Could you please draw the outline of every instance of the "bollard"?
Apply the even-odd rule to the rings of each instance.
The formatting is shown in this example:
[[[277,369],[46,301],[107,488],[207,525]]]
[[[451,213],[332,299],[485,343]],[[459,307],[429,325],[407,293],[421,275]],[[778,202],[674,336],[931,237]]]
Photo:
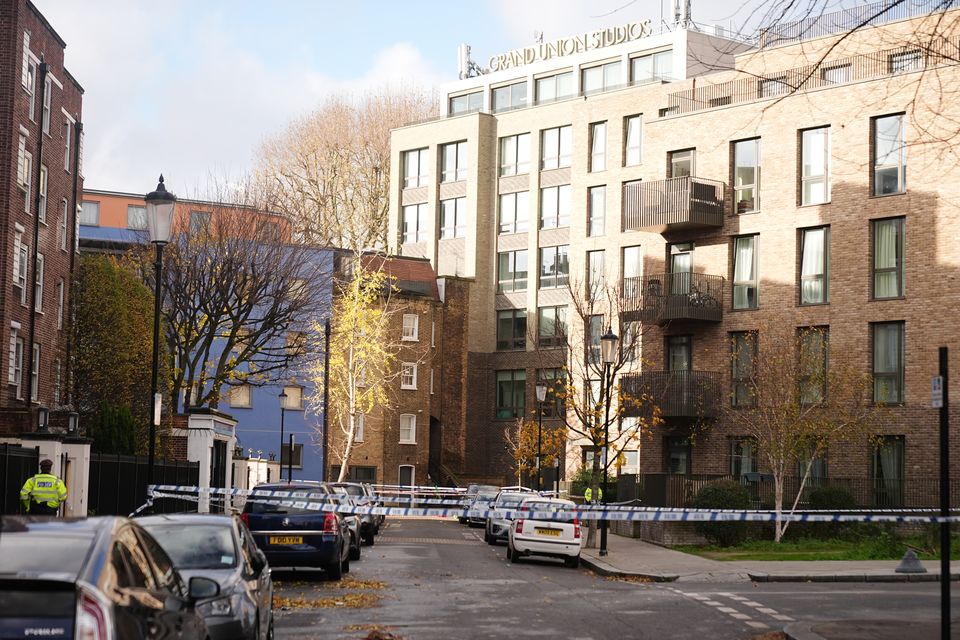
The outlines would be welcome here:
[[[908,549],[904,555],[899,566],[894,571],[898,573],[927,573],[927,569],[922,565],[913,549]]]

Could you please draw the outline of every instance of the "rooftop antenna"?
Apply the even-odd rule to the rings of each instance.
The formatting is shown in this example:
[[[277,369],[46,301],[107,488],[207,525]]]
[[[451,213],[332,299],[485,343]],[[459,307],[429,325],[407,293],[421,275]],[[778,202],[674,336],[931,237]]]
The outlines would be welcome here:
[[[535,30],[534,33],[534,42],[537,44],[541,44],[543,43],[544,33],[542,30]]]
[[[477,63],[472,60],[471,55],[471,47],[467,44],[460,44],[458,48],[458,78],[463,79],[481,75],[484,71]]]

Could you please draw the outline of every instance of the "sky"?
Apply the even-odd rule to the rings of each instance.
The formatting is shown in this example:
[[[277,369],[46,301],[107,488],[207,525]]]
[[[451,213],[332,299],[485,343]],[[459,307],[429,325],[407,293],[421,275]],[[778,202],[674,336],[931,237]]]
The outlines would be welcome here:
[[[484,65],[491,55],[531,44],[535,31],[543,31],[545,40],[649,18],[655,26],[672,14],[672,0],[556,0],[476,0],[471,3],[437,0],[164,0],[161,4],[145,0],[32,0],[67,44],[66,67],[84,88],[85,188],[141,193],[152,190],[161,171],[169,188],[182,195],[198,196],[209,183],[238,180],[255,166],[258,147],[264,140],[282,133],[292,119],[312,112],[331,94],[357,94],[386,85],[412,85],[432,89],[457,78],[457,45],[471,44],[474,60]],[[737,26],[749,18],[740,0],[693,0],[693,17],[698,23]]]

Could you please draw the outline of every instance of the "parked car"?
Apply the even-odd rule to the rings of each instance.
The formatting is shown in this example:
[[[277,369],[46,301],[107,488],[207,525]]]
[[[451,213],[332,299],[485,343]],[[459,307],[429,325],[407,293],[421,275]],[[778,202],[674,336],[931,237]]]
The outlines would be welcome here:
[[[491,545],[495,545],[498,540],[507,540],[510,526],[512,519],[504,516],[498,517],[490,517],[486,519],[484,540]],[[517,509],[524,499],[530,495],[529,492],[522,493],[511,491],[500,491],[490,508],[493,509],[500,509],[513,510]]]
[[[499,491],[495,489],[489,490],[482,490],[474,495],[472,500],[468,508],[470,512],[481,512],[486,511],[496,498]],[[474,515],[468,515],[467,522],[469,527],[480,527],[485,525],[487,519],[485,514],[478,513]]]
[[[579,566],[582,541],[579,522],[575,517],[556,519],[536,519],[520,517],[512,522],[509,529],[507,547],[507,557],[512,562],[517,562],[523,556],[538,556],[562,558],[567,566],[574,568]],[[523,500],[519,508],[524,511],[558,513],[575,509],[575,504],[571,501],[563,499],[540,497],[532,497]]]
[[[493,485],[477,484],[470,484],[467,488],[464,496],[463,503],[468,506],[472,504],[473,500],[477,493],[482,492],[492,493],[496,494],[499,490],[499,488]],[[469,517],[460,516],[457,521],[461,524],[470,524],[468,521]]]
[[[289,492],[289,497],[250,499],[245,504],[241,517],[250,530],[257,546],[263,551],[271,567],[322,567],[330,579],[339,580],[349,569],[350,534],[347,521],[340,514],[309,509],[305,505],[293,506],[296,501],[335,505],[332,487],[322,483],[277,483],[257,485],[253,491]]]
[[[207,625],[198,609],[220,594],[217,581],[203,576],[192,576],[186,583],[160,545],[136,523],[125,518],[112,516],[80,519],[5,516],[0,521],[0,638],[58,637],[103,640],[134,638],[176,638],[203,640],[208,637]]]
[[[351,561],[359,560],[361,555],[361,517],[353,513],[341,513],[341,515],[347,523],[350,534],[349,547],[349,557]],[[356,507],[356,503],[350,494],[343,487],[331,486],[340,504],[347,507]]]
[[[370,485],[350,482],[337,482],[330,485],[336,488],[342,488],[352,497],[357,506],[364,507],[371,507],[382,506],[382,502]],[[386,517],[382,515],[362,514],[360,518],[360,534],[363,541],[369,545],[373,545],[375,536],[379,534],[380,528]]]
[[[273,614],[272,609],[273,587],[270,568],[264,553],[257,548],[248,529],[238,517],[225,515],[191,514],[147,516],[136,521],[159,542],[183,577],[202,575],[216,580],[220,586],[220,597],[200,604],[197,609],[204,617],[212,640],[228,639],[268,640],[273,637]]]

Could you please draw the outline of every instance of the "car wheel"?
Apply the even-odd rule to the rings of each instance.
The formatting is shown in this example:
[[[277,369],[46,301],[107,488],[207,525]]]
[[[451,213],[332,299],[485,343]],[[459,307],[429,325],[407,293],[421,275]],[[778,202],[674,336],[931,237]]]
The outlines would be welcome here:
[[[488,533],[486,532],[485,531],[484,538],[485,542],[486,542],[490,545],[495,545],[496,543],[496,538]]]
[[[342,561],[341,565],[342,573],[349,573],[350,569],[350,554],[348,550],[348,554],[347,558]]]
[[[467,522],[467,518],[462,517],[458,517],[458,521],[460,525],[468,523]]]
[[[335,581],[341,579],[344,572],[343,569],[343,563],[339,561],[336,561],[326,566],[324,569],[329,579]]]
[[[578,568],[580,563],[580,555],[572,557],[568,557],[564,559],[565,566],[571,568]]]
[[[361,554],[361,547],[358,541],[357,546],[350,546],[348,554],[348,558],[353,561],[360,560]]]
[[[375,543],[375,539],[376,531],[371,529],[363,534],[363,541],[369,546],[373,546]]]
[[[508,540],[507,551],[507,557],[510,562],[515,563],[519,562],[520,555],[513,547]]]
[[[266,636],[266,640],[274,640],[274,619],[271,611],[269,623],[267,630]]]

